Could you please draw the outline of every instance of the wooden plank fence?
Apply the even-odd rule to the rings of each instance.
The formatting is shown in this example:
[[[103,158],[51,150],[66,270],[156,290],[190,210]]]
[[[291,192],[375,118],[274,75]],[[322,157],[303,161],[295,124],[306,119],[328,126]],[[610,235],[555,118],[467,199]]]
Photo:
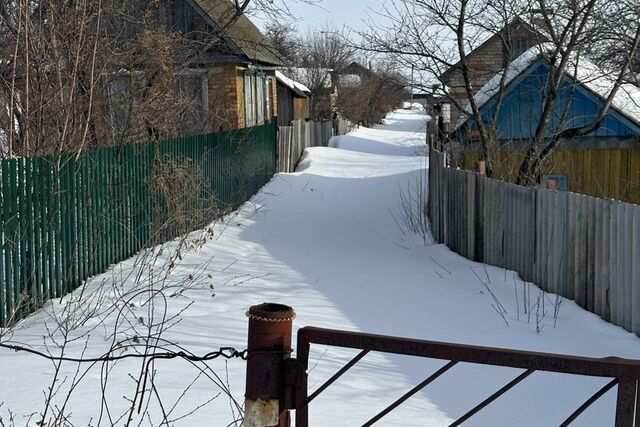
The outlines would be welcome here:
[[[78,158],[69,154],[47,157],[2,159],[0,166],[0,327],[16,321],[40,307],[46,300],[61,297],[82,285],[87,278],[106,271],[110,265],[131,257],[141,249],[161,243],[210,223],[216,213],[222,213],[243,203],[270,179],[276,170],[276,122],[263,126],[220,133],[168,140],[157,143],[146,143],[90,150]],[[188,175],[184,180],[177,172]]]
[[[335,131],[337,135],[345,135],[354,130],[358,128],[358,125],[354,124],[350,120],[346,119],[339,114],[334,121],[334,125]]]
[[[635,204],[640,204],[640,144],[636,147],[623,149],[576,149],[560,148],[553,151],[549,159],[545,173],[551,175],[561,175],[566,177],[569,191],[601,198],[609,198]],[[516,150],[502,150],[494,153],[492,171],[494,178],[506,181],[512,181],[516,179],[518,172],[518,168],[524,157],[524,152]],[[480,159],[480,153],[475,150],[468,150],[463,152],[460,164],[464,169],[475,170],[477,163]]]
[[[570,298],[584,308],[629,331],[640,334],[640,206],[568,192],[561,192],[540,188],[529,188],[491,179],[476,173],[448,167],[445,154],[432,149],[429,162],[429,196],[428,211],[434,237],[438,243],[443,243],[456,252],[468,258],[518,272],[522,280],[535,283],[546,291]]]
[[[312,121],[296,120],[292,122],[292,126],[283,126],[279,127],[278,143],[278,168],[280,172],[294,172],[298,162],[306,148],[320,146],[327,146],[334,133],[333,125],[331,121],[316,122]]]

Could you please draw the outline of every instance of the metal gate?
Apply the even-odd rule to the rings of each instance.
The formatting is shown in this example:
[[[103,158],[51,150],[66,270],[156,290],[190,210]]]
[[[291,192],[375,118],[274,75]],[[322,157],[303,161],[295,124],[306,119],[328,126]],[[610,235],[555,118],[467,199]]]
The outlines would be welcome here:
[[[464,345],[310,327],[299,328],[297,336],[296,358],[290,358],[291,327],[294,316],[292,309],[283,305],[288,311],[277,313],[263,310],[267,305],[253,307],[250,311],[249,342],[249,364],[247,374],[247,399],[265,399],[265,387],[271,389],[271,395],[279,412],[279,419],[261,424],[245,419],[245,426],[285,426],[289,424],[288,410],[296,410],[295,423],[296,427],[307,427],[309,423],[309,404],[370,352],[422,357],[449,361],[436,371],[370,419],[363,426],[373,425],[457,364],[463,363],[482,364],[523,370],[519,375],[458,418],[451,426],[459,426],[518,384],[537,371],[610,378],[609,382],[598,390],[578,408],[568,408],[567,417],[560,425],[567,426],[577,419],[587,408],[613,387],[617,386],[617,399],[615,413],[615,427],[640,427],[640,414],[636,415],[640,402],[638,387],[640,376],[640,361],[611,357],[602,359]],[[308,368],[310,347],[314,344],[362,350],[357,355],[323,384],[309,394],[308,388]],[[256,336],[269,337],[260,345],[256,345]]]

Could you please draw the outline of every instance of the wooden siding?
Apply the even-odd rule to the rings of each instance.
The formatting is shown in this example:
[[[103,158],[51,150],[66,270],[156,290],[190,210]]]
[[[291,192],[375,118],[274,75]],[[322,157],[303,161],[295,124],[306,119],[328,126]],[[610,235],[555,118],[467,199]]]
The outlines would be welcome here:
[[[278,126],[289,126],[293,120],[305,120],[310,118],[310,101],[308,97],[303,97],[295,96],[295,93],[289,88],[283,84],[278,82],[277,87],[277,94]]]
[[[292,91],[284,85],[279,82],[277,84],[277,107],[278,113],[277,120],[278,126],[289,126],[294,119],[294,97]]]
[[[297,96],[294,100],[294,120],[305,120],[310,118],[310,99],[307,97],[301,98]]]
[[[519,44],[521,48],[517,48],[509,55],[505,47],[502,37],[495,35],[483,43],[466,56],[469,63],[469,72],[470,82],[476,93],[481,88],[497,73],[503,69],[508,58],[514,59],[522,52],[522,48],[532,46],[540,41],[540,35],[534,33],[526,26],[514,21],[508,27],[511,39]],[[443,75],[443,84],[450,88],[452,97],[464,107],[469,102],[465,88],[462,74],[457,65]],[[452,105],[451,120],[454,125],[460,116],[460,112]]]
[[[636,204],[640,204],[640,141],[634,149],[593,150],[555,150],[551,155],[548,167],[545,172],[549,175],[565,175],[568,179],[568,187],[569,191],[595,197],[618,200]],[[523,153],[519,151],[502,151],[493,155],[493,178],[509,182],[515,182],[517,171],[523,159]],[[462,157],[463,169],[474,170],[480,155],[476,152],[465,152]]]
[[[533,139],[540,119],[549,69],[549,64],[541,58],[520,76],[510,83],[506,90],[496,125],[498,139],[504,141]],[[604,102],[585,87],[568,76],[564,79],[556,101],[549,126],[545,137],[550,137],[554,131],[569,127],[578,127],[591,123],[597,116]],[[586,137],[618,137],[627,138],[640,134],[640,127],[614,109],[612,107],[600,127]],[[483,106],[481,110],[484,121],[488,123],[496,108],[496,100],[492,100]],[[469,129],[478,128],[474,119],[470,119],[461,128],[461,137],[465,140]]]

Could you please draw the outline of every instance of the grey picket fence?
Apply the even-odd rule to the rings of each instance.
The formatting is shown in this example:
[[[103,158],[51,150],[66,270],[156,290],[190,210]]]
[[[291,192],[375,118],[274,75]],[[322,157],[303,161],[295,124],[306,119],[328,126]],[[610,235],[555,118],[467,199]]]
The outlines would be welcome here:
[[[629,331],[640,334],[640,206],[568,192],[560,192],[543,188],[529,188],[491,179],[476,173],[448,167],[445,154],[432,149],[429,161],[429,191],[428,212],[434,237],[438,243],[443,243],[456,252],[468,258],[518,272],[522,279],[536,284],[546,291],[571,299],[584,308]]]

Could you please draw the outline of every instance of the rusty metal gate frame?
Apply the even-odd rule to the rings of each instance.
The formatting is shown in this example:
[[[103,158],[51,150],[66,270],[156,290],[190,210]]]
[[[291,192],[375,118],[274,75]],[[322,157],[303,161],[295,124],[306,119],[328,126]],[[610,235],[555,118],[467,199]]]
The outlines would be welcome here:
[[[425,379],[363,425],[371,426],[458,363],[470,363],[524,369],[522,373],[456,420],[449,426],[459,426],[478,412],[536,371],[543,371],[613,379],[597,391],[564,420],[561,426],[568,426],[592,404],[613,387],[618,385],[615,422],[616,427],[640,427],[640,393],[638,389],[640,377],[640,361],[611,357],[602,359],[464,345],[310,327],[304,327],[297,332],[297,358],[284,360],[284,379],[287,391],[284,404],[286,408],[296,410],[296,427],[307,427],[309,423],[309,404],[319,395],[370,352],[378,352],[445,360],[449,362]],[[357,349],[362,351],[309,396],[308,391],[308,371],[309,353],[311,344]]]

